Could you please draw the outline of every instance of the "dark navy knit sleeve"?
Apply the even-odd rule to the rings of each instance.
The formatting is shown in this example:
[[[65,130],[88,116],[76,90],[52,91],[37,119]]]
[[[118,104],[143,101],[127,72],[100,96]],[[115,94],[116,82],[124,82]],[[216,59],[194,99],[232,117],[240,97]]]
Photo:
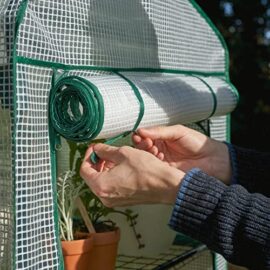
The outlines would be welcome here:
[[[229,144],[227,144],[229,150],[233,174],[232,179],[232,184],[239,184],[246,188],[249,192],[253,193],[255,192],[270,196],[270,153],[265,153],[252,150],[249,150],[242,148]]]
[[[198,169],[193,169],[187,173],[182,182],[170,221],[170,227],[175,230],[187,235],[206,244],[212,250],[222,255],[229,261],[233,263],[245,266],[251,269],[270,269],[270,199],[258,193],[251,194],[245,188],[240,185],[236,185],[227,186],[218,180],[209,176]]]

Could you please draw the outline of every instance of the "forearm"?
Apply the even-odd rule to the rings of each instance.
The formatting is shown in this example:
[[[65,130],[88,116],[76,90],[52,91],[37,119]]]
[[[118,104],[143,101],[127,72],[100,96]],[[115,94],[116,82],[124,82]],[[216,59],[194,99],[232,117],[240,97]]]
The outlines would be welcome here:
[[[191,170],[185,177],[182,182],[170,222],[170,226],[174,229],[190,236],[208,245],[209,248],[221,254],[228,260],[234,263],[244,265],[253,269],[270,269],[270,244],[269,240],[270,230],[270,199],[258,194],[250,194],[242,187],[238,185],[227,186],[214,178],[210,177],[199,170]]]
[[[248,191],[253,193],[256,192],[261,193],[267,196],[270,196],[270,177],[269,173],[270,165],[270,153],[265,153],[259,152],[242,148],[232,145],[228,144],[231,162],[232,168],[232,184],[236,183],[241,185],[245,187]]]

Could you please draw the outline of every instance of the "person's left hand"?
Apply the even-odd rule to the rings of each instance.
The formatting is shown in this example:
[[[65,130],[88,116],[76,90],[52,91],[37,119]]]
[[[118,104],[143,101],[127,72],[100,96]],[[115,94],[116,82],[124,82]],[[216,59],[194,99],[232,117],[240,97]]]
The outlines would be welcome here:
[[[148,152],[125,146],[119,148],[102,144],[97,144],[89,147],[86,153],[85,158],[81,166],[80,174],[90,188],[101,200],[105,206],[110,207],[140,204],[161,203],[170,204],[174,204],[180,184],[184,174],[183,172],[166,164]],[[90,156],[94,150],[101,160],[97,165],[91,163]]]

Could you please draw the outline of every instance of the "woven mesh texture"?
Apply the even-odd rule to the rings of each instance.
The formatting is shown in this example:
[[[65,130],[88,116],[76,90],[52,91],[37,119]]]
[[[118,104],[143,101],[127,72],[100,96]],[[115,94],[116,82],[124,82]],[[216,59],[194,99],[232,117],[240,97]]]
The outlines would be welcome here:
[[[214,117],[210,122],[210,132],[213,137],[223,140],[227,137],[227,122],[225,114],[229,113],[236,106],[237,98],[227,78],[227,54],[221,41],[214,29],[191,1],[185,0],[143,0],[139,1],[113,0],[65,0],[61,1],[13,0],[0,0],[0,202],[0,261],[1,269],[61,269],[60,256],[58,245],[56,206],[54,204],[54,146],[49,133],[48,104],[54,77],[76,75],[95,84],[103,97],[105,113],[104,123],[98,137],[110,137],[133,128],[139,114],[139,104],[129,83],[112,72],[116,69],[135,83],[144,101],[146,111],[140,126],[148,126],[160,124],[189,123],[206,119],[214,112]],[[208,121],[203,121],[201,127],[206,128]]]
[[[183,124],[197,122],[206,119],[213,114],[216,116],[224,115],[230,112],[234,109],[237,102],[237,98],[229,85],[223,79],[209,77],[205,78],[195,77],[189,75],[156,73],[124,72],[125,78],[128,78],[138,89],[142,97],[145,110],[139,127],[144,127],[182,123]],[[140,109],[139,102],[132,88],[129,83],[118,75],[112,74],[93,76],[91,72],[72,71],[66,77],[75,75],[79,77],[87,80],[97,87],[103,99],[105,114],[103,128],[96,138],[108,138],[128,130],[132,130],[137,119]],[[72,111],[70,108],[70,100],[68,100],[60,113],[66,113],[71,116],[66,121],[54,123],[56,126],[62,125],[62,129],[66,131],[69,119],[72,118]],[[83,104],[78,103],[77,107],[78,111]],[[80,122],[86,119],[80,118],[76,123]],[[70,130],[71,137],[74,133]],[[74,90],[81,91],[78,88]]]
[[[223,72],[225,68],[225,52],[219,40],[202,16],[198,15],[197,11],[189,1],[183,0],[151,0],[131,1],[119,0],[109,1],[105,0],[77,1],[65,0],[61,1],[29,1],[27,12],[20,32],[21,40],[18,47],[18,55],[26,57],[71,65],[101,66],[124,67],[168,68],[184,70],[194,70],[206,72]]]
[[[55,225],[53,203],[53,194],[49,140],[49,136],[47,106],[48,99],[47,94],[50,88],[52,71],[48,69],[17,64],[17,113],[16,117],[17,127],[15,134],[16,138],[16,154],[15,158],[16,174],[16,218],[17,222],[16,227],[16,264],[18,269],[53,269],[57,268],[58,262],[58,253],[56,244]]]
[[[12,128],[13,124],[12,119],[13,112],[12,101],[12,92],[13,88],[12,83],[13,78],[12,69],[12,52],[14,37],[15,19],[15,15],[20,1],[1,0],[0,3],[0,268],[4,270],[8,270],[12,268],[13,263],[14,233],[13,235],[14,225],[14,208],[13,206],[14,202],[13,197],[14,199],[12,176],[14,172],[12,172],[13,165],[12,160],[13,147],[12,138]]]

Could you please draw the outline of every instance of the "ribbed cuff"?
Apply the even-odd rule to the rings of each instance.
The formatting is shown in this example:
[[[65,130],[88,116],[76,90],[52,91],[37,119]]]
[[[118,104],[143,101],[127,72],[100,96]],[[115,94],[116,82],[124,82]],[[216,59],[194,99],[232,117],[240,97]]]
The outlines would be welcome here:
[[[238,170],[237,159],[236,152],[233,145],[227,142],[223,142],[227,145],[229,151],[231,167],[232,167],[232,172],[231,185],[234,184],[238,184]]]
[[[248,193],[247,190],[240,185],[235,185],[227,186],[218,180],[209,176],[198,169],[193,169],[186,174],[182,181],[170,221],[169,226],[173,229],[182,233],[207,245],[209,249],[214,251],[223,255],[225,259],[233,263],[246,266],[250,269],[270,269],[270,246],[269,241],[270,229],[268,225],[270,221],[269,204],[269,198],[265,197],[260,194]]]
[[[201,171],[200,169],[194,168],[187,173],[183,179],[180,187],[173,211],[170,219],[169,226],[174,230],[188,235],[196,239],[201,240],[204,238],[202,234],[205,234],[204,226],[209,222],[209,218],[215,209],[218,202],[223,193],[227,186],[214,178],[210,177]]]

